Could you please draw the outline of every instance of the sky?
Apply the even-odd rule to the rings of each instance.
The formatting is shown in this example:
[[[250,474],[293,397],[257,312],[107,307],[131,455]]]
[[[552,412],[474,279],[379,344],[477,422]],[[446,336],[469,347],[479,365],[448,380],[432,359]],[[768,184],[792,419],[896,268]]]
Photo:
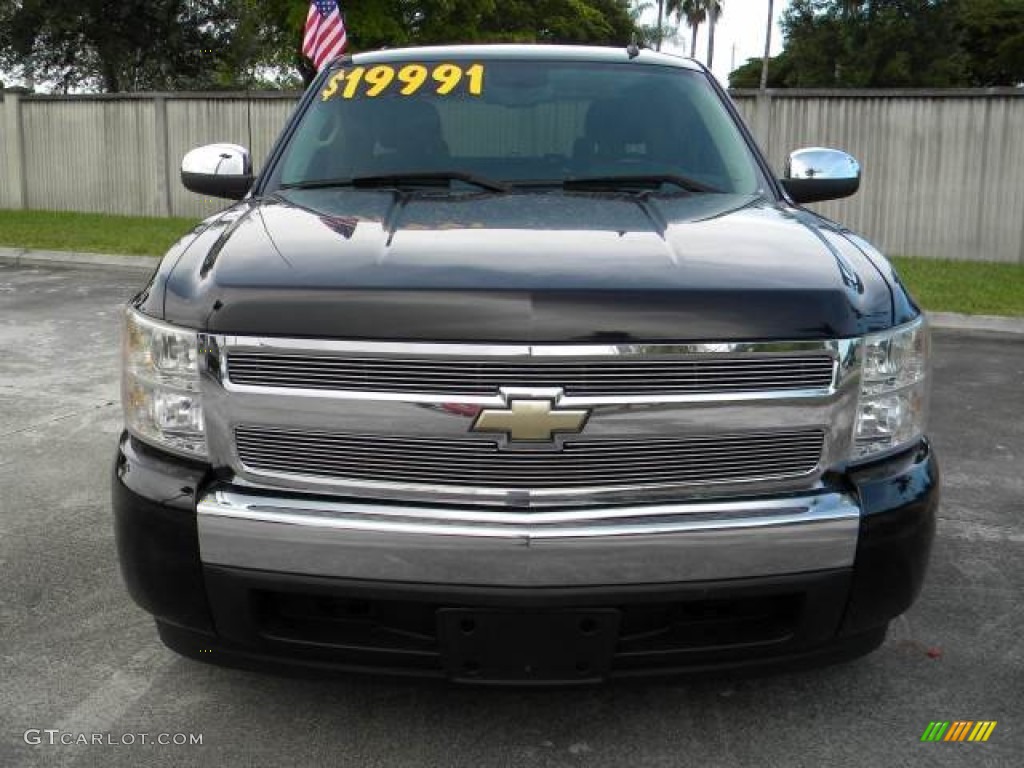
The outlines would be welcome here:
[[[768,10],[768,0],[722,0],[723,13],[716,25],[714,57],[712,71],[723,84],[728,85],[728,73],[751,58],[759,58],[763,55],[765,26]],[[680,25],[676,40],[665,40],[663,50],[675,53],[690,55],[691,30],[684,24]],[[771,51],[776,56],[782,49],[782,36],[778,24],[783,12],[789,6],[789,0],[775,0],[773,12],[774,22]],[[707,47],[707,24],[699,26],[697,45],[697,59],[706,63]],[[652,0],[654,8],[645,12],[644,21],[654,24],[657,16],[656,0]]]

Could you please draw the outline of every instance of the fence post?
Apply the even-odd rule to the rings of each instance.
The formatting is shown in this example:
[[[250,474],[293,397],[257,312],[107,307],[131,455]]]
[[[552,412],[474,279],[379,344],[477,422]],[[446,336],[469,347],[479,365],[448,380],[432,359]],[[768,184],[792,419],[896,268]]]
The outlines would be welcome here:
[[[167,217],[171,216],[170,172],[168,153],[168,132],[166,96],[158,94],[153,97],[155,138],[154,149],[155,147],[157,211],[161,215]]]
[[[3,142],[7,157],[8,179],[10,207],[16,209],[25,209],[27,194],[26,185],[24,141],[21,116],[21,98],[19,92],[7,90],[3,94],[3,132],[6,138]]]

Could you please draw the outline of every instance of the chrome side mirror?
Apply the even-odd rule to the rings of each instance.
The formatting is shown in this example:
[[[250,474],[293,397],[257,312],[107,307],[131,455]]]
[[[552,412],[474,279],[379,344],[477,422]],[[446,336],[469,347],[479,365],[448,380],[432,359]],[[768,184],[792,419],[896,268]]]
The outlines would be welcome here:
[[[798,203],[807,203],[846,197],[855,193],[859,188],[861,172],[860,166],[856,159],[843,151],[826,148],[804,148],[792,152],[788,158],[782,185],[793,200]]]
[[[220,143],[202,146],[189,151],[183,158],[181,166],[181,180],[183,185],[191,191],[201,194],[232,199],[240,199],[246,195],[254,180],[251,157],[247,148],[234,144]]]

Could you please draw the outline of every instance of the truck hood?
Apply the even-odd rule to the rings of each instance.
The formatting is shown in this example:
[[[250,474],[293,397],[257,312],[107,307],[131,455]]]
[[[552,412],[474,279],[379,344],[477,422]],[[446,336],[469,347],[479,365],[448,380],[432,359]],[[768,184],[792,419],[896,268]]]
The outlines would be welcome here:
[[[403,194],[382,190],[298,190],[279,197],[244,202],[200,226],[165,275],[163,314],[169,321],[214,332],[333,338],[483,342],[602,342],[845,338],[888,327],[892,322],[892,294],[876,266],[838,228],[815,215],[756,197],[718,194],[657,196],[552,192],[497,194]]]

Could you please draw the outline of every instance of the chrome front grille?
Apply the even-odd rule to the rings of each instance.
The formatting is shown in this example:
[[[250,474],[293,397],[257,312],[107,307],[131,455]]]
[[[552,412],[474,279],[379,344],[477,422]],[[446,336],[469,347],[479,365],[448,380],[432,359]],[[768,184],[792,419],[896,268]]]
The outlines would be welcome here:
[[[238,485],[410,504],[548,509],[610,506],[802,491],[819,487],[823,473],[848,459],[859,391],[860,347],[857,340],[680,343],[676,344],[463,344],[262,337],[205,334],[200,338],[203,397],[211,464]],[[548,413],[586,412],[577,432],[563,426],[535,444],[522,430],[555,423],[520,405],[523,400],[545,403]],[[486,426],[476,420],[488,412],[492,417]]]
[[[435,439],[274,428],[246,425],[234,430],[241,463],[253,471],[362,481],[514,489],[545,489],[641,485],[730,483],[802,477],[814,472],[822,458],[824,431],[815,429],[706,435],[667,439],[607,439],[565,442],[562,450],[511,451],[499,449],[494,442],[476,439]]]
[[[230,381],[240,385],[281,388],[389,393],[452,394],[483,396],[497,394],[501,388],[526,387],[558,387],[569,397],[669,394],[709,395],[744,392],[776,392],[829,389],[834,379],[835,359],[828,354],[718,355],[703,357],[607,357],[603,359],[528,360],[436,357],[380,357],[345,354],[337,355],[255,350],[239,350],[227,354],[227,370]]]

